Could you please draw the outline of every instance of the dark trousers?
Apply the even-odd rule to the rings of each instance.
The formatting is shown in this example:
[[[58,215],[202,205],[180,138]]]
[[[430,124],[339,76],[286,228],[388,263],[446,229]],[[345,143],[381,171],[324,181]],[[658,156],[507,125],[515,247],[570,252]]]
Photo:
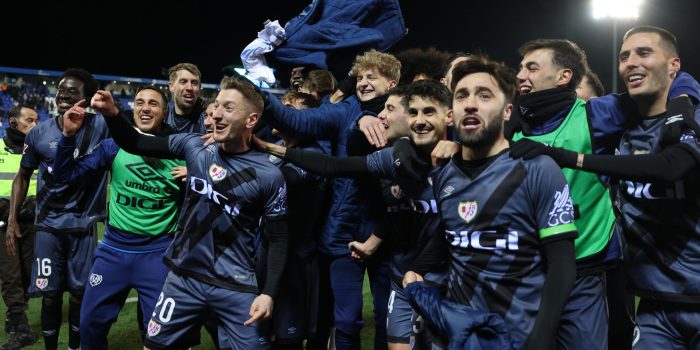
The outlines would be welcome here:
[[[16,242],[17,253],[14,257],[7,254],[6,239],[6,226],[0,232],[0,274],[2,298],[7,307],[7,315],[23,313],[28,307],[27,289],[29,285],[34,257],[35,231],[32,225],[21,225],[21,231],[23,236]]]

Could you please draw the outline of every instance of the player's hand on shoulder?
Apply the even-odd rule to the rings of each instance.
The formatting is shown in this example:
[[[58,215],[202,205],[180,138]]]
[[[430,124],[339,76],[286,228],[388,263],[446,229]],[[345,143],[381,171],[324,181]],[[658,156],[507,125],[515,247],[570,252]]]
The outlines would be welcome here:
[[[402,286],[405,288],[408,284],[416,282],[421,282],[424,280],[422,276],[412,271],[408,271],[404,276],[402,283]]]
[[[443,161],[450,160],[453,156],[461,151],[461,148],[459,144],[453,141],[445,140],[440,140],[431,153],[431,157],[433,166],[434,166]]]
[[[259,320],[263,320],[271,318],[272,314],[273,306],[273,299],[269,295],[261,294],[257,297],[256,297],[250,307],[249,315],[252,317],[243,323],[246,326],[250,325]]]

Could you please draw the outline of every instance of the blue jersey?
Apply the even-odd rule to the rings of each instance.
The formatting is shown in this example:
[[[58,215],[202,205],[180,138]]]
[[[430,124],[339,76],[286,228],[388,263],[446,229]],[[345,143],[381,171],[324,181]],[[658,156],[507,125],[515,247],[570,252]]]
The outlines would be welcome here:
[[[300,168],[273,155],[269,155],[268,160],[281,170],[287,184],[288,194],[287,198],[288,204],[288,227],[290,234],[290,251],[295,253],[299,258],[307,258],[317,252],[318,244],[320,237],[320,232],[327,217],[330,201],[330,184],[329,180]],[[298,148],[308,151],[323,153],[321,146],[315,142],[300,144]],[[276,144],[283,144],[282,139]]]
[[[383,179],[380,183],[388,214],[397,235],[391,242],[392,252],[392,279],[400,286],[404,275],[409,270],[410,266],[426,246],[434,234],[440,234],[440,220],[432,186],[432,179],[427,179],[420,185],[406,181],[397,175],[393,156],[393,148],[386,148],[367,155],[367,167],[372,174]],[[444,269],[428,273],[424,277],[427,281],[437,284],[444,284],[446,277],[446,265]]]
[[[696,171],[685,178],[675,182],[638,183],[621,179],[619,193],[623,224],[627,243],[625,261],[633,292],[639,296],[669,301],[700,303],[700,297],[700,230],[700,184]],[[656,118],[639,118],[636,123],[626,131],[620,143],[619,154],[626,155],[654,153],[661,151],[658,141],[662,126],[666,120],[665,116]],[[680,142],[688,145],[700,153],[697,136],[690,130],[682,135]],[[695,120],[700,122],[700,110],[696,110]]]
[[[37,184],[37,195],[36,226],[41,230],[49,232],[81,232],[98,220],[103,220],[106,216],[106,195],[107,173],[102,173],[82,181],[60,184],[54,182],[53,167],[54,159],[59,142],[62,136],[62,131],[58,128],[57,117],[41,123],[30,131],[25,140],[24,150],[20,166],[30,169],[39,169],[39,176]],[[110,136],[103,116],[87,113],[83,125],[76,134],[76,156],[81,157],[92,152],[105,138]]]
[[[559,167],[548,157],[538,157],[528,161],[510,159],[509,152],[501,152],[482,172],[470,180],[453,160],[434,171],[434,192],[450,250],[450,266],[447,298],[478,310],[496,313],[502,315],[513,332],[514,340],[524,340],[532,329],[540,303],[540,298],[545,279],[545,272],[542,259],[541,246],[543,241],[571,236],[575,238],[574,212],[568,185]]]
[[[189,115],[183,116],[176,114],[175,109],[174,101],[169,102],[168,107],[168,113],[166,117],[165,123],[174,129],[178,133],[203,133],[205,130],[204,124],[205,110],[206,106],[202,106],[201,100],[197,100],[197,102]]]
[[[261,222],[283,219],[286,215],[286,187],[281,172],[268,160],[267,155],[253,150],[238,154],[228,154],[215,144],[204,148],[199,134],[177,134],[169,136],[169,149],[174,156],[186,160],[188,175],[186,194],[173,244],[166,251],[165,262],[173,271],[222,288],[257,293],[258,289],[255,271],[256,253],[255,239]]]

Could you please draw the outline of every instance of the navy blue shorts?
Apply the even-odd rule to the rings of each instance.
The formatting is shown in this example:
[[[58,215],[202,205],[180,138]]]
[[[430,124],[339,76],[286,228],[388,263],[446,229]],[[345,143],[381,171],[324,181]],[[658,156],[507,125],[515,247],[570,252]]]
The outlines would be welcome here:
[[[562,349],[601,350],[608,350],[608,320],[605,288],[602,274],[592,274],[577,277],[566,306],[562,312],[556,338],[557,346]]]
[[[94,252],[94,260],[82,304],[80,317],[81,331],[81,342],[83,348],[107,348],[107,335],[112,324],[116,321],[120,311],[131,289],[137,290],[139,306],[143,315],[150,315],[154,309],[167,275],[169,271],[162,261],[165,248],[149,251],[134,252],[117,249],[101,243]],[[144,319],[144,330],[148,320]]]
[[[673,350],[700,349],[700,305],[663,302],[649,299],[641,299],[639,303],[636,317],[637,327],[634,333],[633,350],[651,350],[662,349]]]
[[[403,289],[392,280],[387,313],[387,342],[392,343],[405,344],[409,344],[411,349],[441,349],[443,348],[433,336],[422,317],[411,308],[407,297],[404,293]]]
[[[85,288],[91,268],[97,239],[96,230],[96,225],[92,225],[86,232],[76,233],[53,233],[42,231],[37,231],[35,244],[34,261],[32,268],[31,282],[29,288],[29,295],[55,294],[66,291],[75,292],[82,292]]]
[[[169,349],[177,347],[190,339],[193,332],[198,332],[201,325],[201,319],[209,309],[218,317],[218,328],[219,346],[223,349],[270,349],[267,327],[265,322],[257,322],[249,326],[242,325],[249,317],[250,306],[257,295],[252,293],[239,292],[213,286],[197,280],[170,272],[167,277],[155,308],[148,324],[144,345],[152,349]]]
[[[276,341],[283,344],[296,343],[308,338],[313,338],[316,334],[319,303],[319,270],[318,259],[316,255],[303,259],[292,252],[289,254],[277,297],[274,303],[273,320]]]

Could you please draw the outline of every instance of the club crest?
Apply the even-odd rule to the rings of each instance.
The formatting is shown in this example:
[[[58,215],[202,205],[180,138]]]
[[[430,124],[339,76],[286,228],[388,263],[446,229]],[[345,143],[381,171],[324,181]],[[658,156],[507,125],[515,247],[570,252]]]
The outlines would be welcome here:
[[[225,177],[227,173],[226,169],[216,164],[212,164],[209,169],[209,174],[213,181],[217,182],[221,180]]]
[[[91,274],[89,278],[89,282],[92,287],[94,287],[102,283],[102,275],[94,274],[95,273]]]
[[[478,205],[476,201],[468,201],[466,202],[460,202],[458,208],[458,212],[460,217],[468,223],[472,221],[476,215],[478,210]]]
[[[35,282],[36,287],[42,290],[46,288],[48,285],[48,279],[46,278],[37,278]]]
[[[390,189],[392,196],[398,199],[399,199],[403,197],[403,193],[399,186],[400,185],[395,184],[391,186]]]
[[[147,329],[148,335],[152,337],[158,335],[161,329],[161,325],[156,322],[152,319],[151,319],[148,324],[148,331]]]

